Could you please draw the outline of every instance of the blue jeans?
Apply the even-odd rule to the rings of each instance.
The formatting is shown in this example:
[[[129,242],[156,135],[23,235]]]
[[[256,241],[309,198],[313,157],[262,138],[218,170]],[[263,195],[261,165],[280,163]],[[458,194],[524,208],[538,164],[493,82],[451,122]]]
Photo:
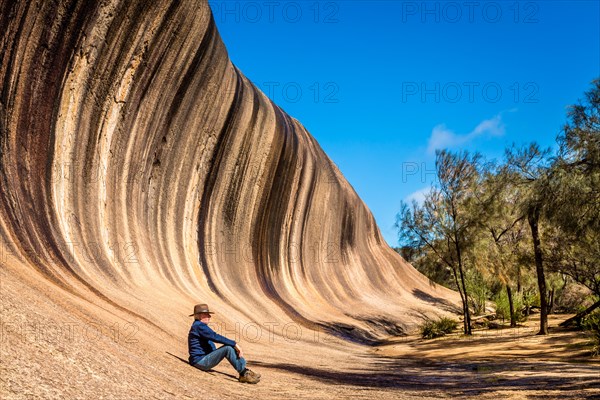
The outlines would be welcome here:
[[[230,346],[223,346],[204,356],[198,363],[193,366],[202,370],[207,371],[217,365],[225,358],[229,361],[231,365],[235,368],[237,372],[241,374],[244,370],[246,366],[246,360],[242,357],[238,357],[238,356],[234,348]]]

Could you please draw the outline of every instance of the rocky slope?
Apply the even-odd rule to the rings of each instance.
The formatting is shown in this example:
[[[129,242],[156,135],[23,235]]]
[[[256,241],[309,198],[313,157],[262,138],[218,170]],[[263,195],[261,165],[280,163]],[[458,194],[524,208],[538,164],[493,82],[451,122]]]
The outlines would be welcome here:
[[[287,359],[308,360],[301,344],[319,337],[314,346],[345,349],[411,330],[424,317],[453,310],[459,300],[454,293],[431,284],[386,245],[369,210],[305,128],[262,94],[230,61],[206,1],[0,1],[0,245],[2,313],[2,393],[15,395],[25,388],[47,387],[51,398],[52,382],[37,386],[44,376],[76,364],[83,375],[105,379],[107,362],[123,372],[141,356],[156,369],[168,350],[185,357],[185,340],[193,304],[204,301],[219,312],[215,321],[231,336],[236,336],[257,354],[280,339],[292,344]],[[28,383],[17,371],[19,364],[33,372]],[[48,326],[56,327],[54,341],[39,341],[48,338]],[[73,393],[90,390],[87,385]]]

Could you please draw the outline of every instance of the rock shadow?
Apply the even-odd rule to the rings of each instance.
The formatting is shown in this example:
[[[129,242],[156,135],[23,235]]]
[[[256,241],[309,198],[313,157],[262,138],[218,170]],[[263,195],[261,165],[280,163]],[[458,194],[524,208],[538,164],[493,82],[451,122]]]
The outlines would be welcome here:
[[[363,329],[352,325],[341,323],[320,323],[319,326],[326,332],[337,337],[348,341],[365,345],[374,346],[380,345],[386,343],[387,339],[381,339],[372,332],[381,332],[391,336],[407,336],[405,328],[396,322],[384,317],[368,317],[345,314],[352,318],[366,323],[372,329]]]
[[[417,289],[413,289],[412,294],[417,298],[423,301],[427,302],[448,312],[460,314],[462,313],[462,310],[457,306],[442,298],[433,296],[421,290]]]

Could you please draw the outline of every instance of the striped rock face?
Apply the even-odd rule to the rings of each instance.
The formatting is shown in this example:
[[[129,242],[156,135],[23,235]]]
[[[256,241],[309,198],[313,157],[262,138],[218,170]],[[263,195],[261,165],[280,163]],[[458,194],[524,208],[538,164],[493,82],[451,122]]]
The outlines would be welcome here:
[[[426,316],[440,315],[458,306],[457,294],[432,284],[386,245],[367,206],[305,128],[275,105],[231,63],[206,1],[0,1],[0,85],[0,229],[2,273],[7,282],[22,282],[9,296],[17,313],[29,319],[42,318],[43,312],[87,321],[130,322],[139,327],[137,346],[145,346],[153,335],[184,344],[194,303],[208,303],[221,323],[271,325],[274,336],[283,335],[289,327],[368,343],[409,331]],[[265,334],[254,345],[269,345]]]

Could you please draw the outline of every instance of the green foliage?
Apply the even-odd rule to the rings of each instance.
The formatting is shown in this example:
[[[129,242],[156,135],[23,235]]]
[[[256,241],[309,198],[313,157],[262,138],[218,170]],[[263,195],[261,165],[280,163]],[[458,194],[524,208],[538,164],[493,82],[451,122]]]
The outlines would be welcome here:
[[[401,254],[430,279],[460,292],[465,320],[465,332],[469,332],[470,308],[479,313],[484,312],[486,300],[492,298],[497,302],[498,315],[510,321],[507,286],[512,289],[516,317],[533,306],[541,306],[540,333],[546,333],[547,294],[553,293],[552,303],[556,311],[572,311],[583,304],[580,291],[572,291],[565,277],[586,287],[594,296],[600,296],[600,176],[600,80],[595,80],[581,103],[570,107],[564,129],[557,139],[559,152],[541,149],[535,142],[528,146],[507,148],[503,162],[484,160],[480,155],[443,150],[436,152],[436,179],[422,203],[402,204],[396,220]],[[434,334],[435,325],[429,324],[426,335]]]
[[[477,206],[478,201],[476,194],[483,178],[481,156],[476,153],[471,155],[467,152],[455,153],[443,150],[436,152],[436,182],[426,195],[422,205],[413,200],[411,206],[401,201],[401,209],[396,219],[396,226],[399,231],[399,244],[403,247],[413,248],[438,265],[443,266],[442,274],[433,274],[438,277],[451,276],[460,294],[463,305],[464,325],[465,334],[471,334],[469,300],[470,296],[465,277],[467,255],[474,245],[478,232],[483,208]]]
[[[489,288],[490,286],[486,279],[483,276],[481,272],[475,269],[470,269],[466,271],[466,283],[468,291],[470,294],[470,303],[476,315],[479,315],[485,313],[486,300],[489,298],[490,292]]]
[[[552,195],[548,200],[549,204],[548,211],[549,219],[561,233],[559,240],[552,242],[546,257],[557,270],[572,277],[575,281],[587,287],[598,296],[600,296],[600,119],[600,78],[593,82],[592,87],[585,95],[583,102],[569,108],[568,119],[558,140],[560,148],[552,169],[552,178],[551,182]]]
[[[529,307],[535,306],[539,307],[540,305],[540,299],[539,292],[536,291],[532,289],[528,289],[530,290],[524,290],[522,293],[522,302],[524,307]]]
[[[436,321],[427,321],[421,326],[420,331],[422,338],[427,339],[431,339],[444,336],[450,333],[456,329],[458,325],[458,322],[449,318],[443,317]]]
[[[497,318],[504,320],[510,321],[510,306],[506,290],[502,290],[495,295],[493,299],[496,305],[496,314]],[[526,319],[522,312],[524,306],[523,297],[521,293],[513,294],[513,303],[516,320],[517,322],[521,322]]]
[[[510,320],[510,314],[508,297],[505,291],[501,291],[495,295],[493,299],[496,305],[496,317],[503,320]]]
[[[592,346],[593,344],[592,352],[594,356],[600,355],[600,311],[596,311],[584,317],[581,323],[582,328],[587,331],[590,335],[592,339]]]

